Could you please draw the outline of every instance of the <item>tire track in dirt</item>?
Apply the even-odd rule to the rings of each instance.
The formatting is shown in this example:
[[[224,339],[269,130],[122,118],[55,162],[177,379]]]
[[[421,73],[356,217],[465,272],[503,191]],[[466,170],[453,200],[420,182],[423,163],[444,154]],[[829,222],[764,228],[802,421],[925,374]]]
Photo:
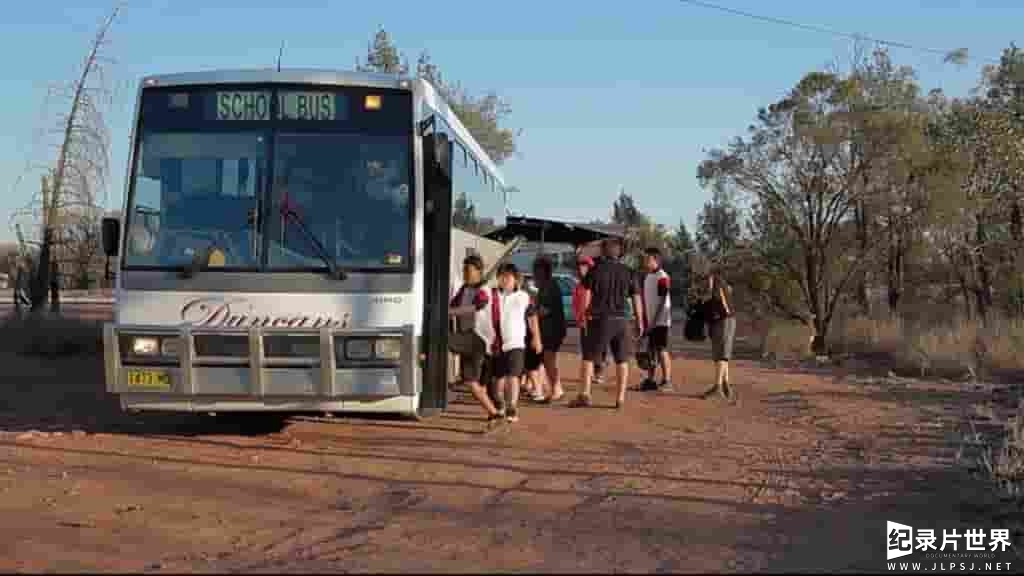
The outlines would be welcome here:
[[[140,554],[159,559],[162,569],[271,572],[276,571],[680,571],[754,570],[773,565],[779,551],[798,553],[809,544],[791,532],[835,521],[858,527],[860,520],[841,511],[849,505],[930,487],[928,467],[942,462],[945,422],[937,432],[933,414],[915,403],[915,392],[828,381],[819,375],[793,374],[738,361],[734,371],[745,401],[738,407],[694,399],[712,375],[709,362],[679,359],[676,394],[630,394],[625,412],[523,404],[522,421],[501,434],[482,436],[482,413],[472,404],[457,403],[444,415],[421,422],[380,419],[294,419],[281,433],[249,437],[224,427],[206,428],[189,418],[142,417],[133,426],[102,427],[106,434],[13,440],[25,425],[18,417],[43,413],[46,406],[25,405],[45,388],[41,379],[0,392],[12,411],[0,419],[0,457],[12,459],[10,476],[4,476],[0,505],[14,524],[31,509],[14,505],[20,497],[55,497],[17,482],[35,468],[85,478],[73,499],[58,496],[59,504],[78,510],[87,504],[107,506],[113,490],[155,500],[137,534]],[[37,519],[21,538],[36,539],[32,549],[12,541],[12,566],[20,550],[31,550],[40,558],[68,547],[67,532],[43,532]],[[87,411],[102,397],[102,383],[72,381],[73,374],[61,382],[76,382],[76,412]],[[159,538],[194,543],[195,552],[177,556]],[[90,546],[114,546],[116,541],[94,529]],[[86,565],[102,566],[83,550],[64,554]],[[612,393],[607,386],[594,388],[596,404],[610,404]],[[218,520],[190,517],[189,507],[200,506]],[[220,531],[216,542],[203,541],[211,529]],[[96,526],[127,526],[124,519]],[[828,549],[827,542],[814,541],[813,548]],[[171,494],[194,493],[192,500]]]

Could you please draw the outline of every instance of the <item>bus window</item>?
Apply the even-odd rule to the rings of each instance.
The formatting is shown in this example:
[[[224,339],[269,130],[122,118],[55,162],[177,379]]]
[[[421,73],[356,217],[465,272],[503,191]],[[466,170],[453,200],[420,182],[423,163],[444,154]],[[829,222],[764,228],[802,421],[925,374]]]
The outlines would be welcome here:
[[[256,197],[261,188],[260,177],[265,171],[265,143],[262,135],[243,133],[143,133],[139,152],[140,157],[135,170],[131,205],[128,212],[129,238],[126,265],[176,267],[189,262],[194,255],[214,246],[224,254],[226,267],[248,268],[257,266],[250,217],[257,206]]]
[[[406,268],[409,264],[412,222],[410,196],[410,138],[403,135],[334,134],[307,134],[280,134],[275,141],[275,182],[271,192],[271,216],[265,225],[269,240],[269,267],[277,269],[317,269],[325,266],[320,254],[322,248],[341,268],[368,269]]]

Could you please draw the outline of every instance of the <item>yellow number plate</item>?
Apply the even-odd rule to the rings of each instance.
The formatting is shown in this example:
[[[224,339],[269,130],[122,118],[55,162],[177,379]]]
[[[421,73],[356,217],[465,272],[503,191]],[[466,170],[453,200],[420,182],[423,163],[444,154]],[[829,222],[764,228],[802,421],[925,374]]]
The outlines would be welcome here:
[[[127,387],[135,389],[158,390],[169,390],[171,386],[170,376],[166,371],[152,370],[129,369],[127,372]]]

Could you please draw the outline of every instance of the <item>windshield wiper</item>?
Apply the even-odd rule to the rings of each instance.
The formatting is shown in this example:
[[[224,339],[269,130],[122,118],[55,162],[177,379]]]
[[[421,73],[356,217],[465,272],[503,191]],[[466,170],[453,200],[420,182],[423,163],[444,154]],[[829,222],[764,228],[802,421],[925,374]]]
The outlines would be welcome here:
[[[286,218],[290,218],[297,226],[316,251],[319,258],[326,264],[330,278],[343,281],[347,279],[348,275],[341,267],[339,267],[334,259],[330,257],[329,253],[319,240],[309,231],[299,216],[287,202],[283,201],[280,207],[281,212]]]

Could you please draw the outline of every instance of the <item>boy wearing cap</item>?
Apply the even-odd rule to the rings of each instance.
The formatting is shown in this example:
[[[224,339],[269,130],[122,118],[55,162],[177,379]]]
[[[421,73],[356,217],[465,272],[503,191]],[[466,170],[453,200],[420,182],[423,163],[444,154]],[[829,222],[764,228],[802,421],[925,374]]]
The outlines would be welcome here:
[[[585,295],[587,290],[584,281],[588,274],[593,268],[596,263],[590,256],[580,255],[577,259],[576,273],[577,281],[573,291],[572,300],[572,309],[575,321],[580,333],[580,350],[581,358],[586,345],[584,340],[592,334],[592,330],[587,330],[586,323],[588,312],[585,306]],[[607,352],[601,362],[595,362],[592,381],[599,384],[603,382],[603,372],[604,362],[607,358]],[[581,381],[582,379],[582,362],[581,364]]]

